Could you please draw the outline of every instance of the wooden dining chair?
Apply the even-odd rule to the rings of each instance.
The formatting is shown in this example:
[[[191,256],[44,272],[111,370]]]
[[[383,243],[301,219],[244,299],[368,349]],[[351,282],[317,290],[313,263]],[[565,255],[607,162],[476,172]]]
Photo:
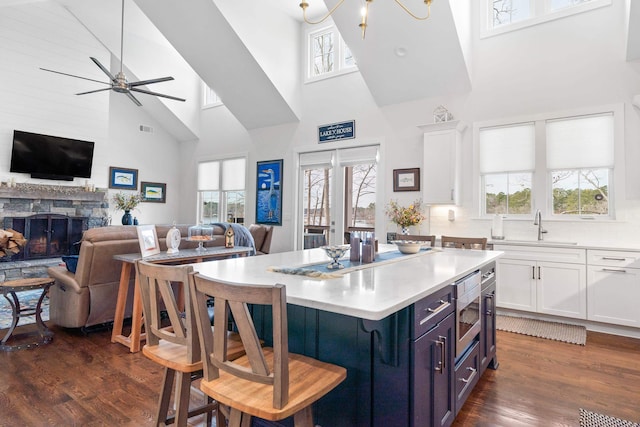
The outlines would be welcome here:
[[[226,413],[230,427],[250,426],[252,416],[272,421],[282,420],[293,415],[295,427],[313,427],[312,404],[328,393],[346,378],[346,369],[298,354],[289,353],[285,286],[243,285],[212,280],[199,274],[191,274],[190,287],[196,313],[199,336],[202,343],[204,376],[201,382],[201,390],[219,403]],[[231,311],[247,354],[233,361],[229,360],[225,351],[228,345],[228,336],[216,329],[212,332],[207,326],[208,319],[206,307],[207,297],[215,297],[215,322],[220,323]],[[272,311],[273,334],[273,348],[261,347],[247,304],[270,306]]]
[[[436,235],[397,235],[399,241],[400,240],[417,241],[421,241],[430,242],[431,247],[435,246],[436,239]]]
[[[477,249],[486,250],[487,238],[456,237],[443,235],[441,238],[441,246],[444,248],[448,248]]]
[[[202,367],[200,343],[195,323],[195,317],[192,308],[188,285],[189,275],[194,269],[190,266],[172,266],[152,264],[138,259],[136,263],[136,271],[138,276],[145,324],[146,342],[142,350],[144,355],[165,368],[162,389],[155,418],[155,426],[173,422],[178,426],[187,426],[187,418],[206,413],[207,425],[211,425],[212,412],[217,409],[217,404],[209,396],[206,403],[199,407],[189,411],[191,381],[202,376]],[[227,353],[228,359],[236,359],[245,353],[239,335],[228,332],[230,338]],[[176,283],[181,283],[185,293],[183,313],[174,290]],[[176,411],[174,416],[169,416],[169,406],[174,380],[176,384],[175,392]],[[226,333],[226,325],[219,330]],[[216,416],[222,421],[218,411]],[[218,421],[217,426],[224,425]]]

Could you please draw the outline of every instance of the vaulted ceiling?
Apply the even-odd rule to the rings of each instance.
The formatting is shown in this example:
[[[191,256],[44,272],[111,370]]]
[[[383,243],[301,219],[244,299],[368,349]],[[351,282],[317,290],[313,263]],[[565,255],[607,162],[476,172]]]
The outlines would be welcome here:
[[[250,0],[242,1],[208,0],[125,0],[124,68],[130,81],[173,75],[177,80],[148,87],[159,92],[189,98],[186,103],[144,96],[142,106],[179,140],[191,140],[199,137],[200,80],[204,82],[216,92],[229,110],[246,129],[253,129],[300,121],[304,49],[302,37],[303,26],[297,0]],[[364,41],[358,27],[361,2],[347,0],[331,17],[356,58],[361,75],[377,104],[383,106],[424,98],[468,92],[472,87],[471,57],[471,1],[433,0],[430,20],[417,22],[391,1],[373,2],[370,7],[369,26]],[[55,0],[79,20],[112,54],[119,67],[120,53],[120,0]],[[629,2],[627,61],[640,59],[640,5]],[[329,9],[339,0],[311,0],[312,6],[322,3]],[[32,2],[34,0],[0,0],[0,6]],[[419,14],[422,1],[405,1]]]

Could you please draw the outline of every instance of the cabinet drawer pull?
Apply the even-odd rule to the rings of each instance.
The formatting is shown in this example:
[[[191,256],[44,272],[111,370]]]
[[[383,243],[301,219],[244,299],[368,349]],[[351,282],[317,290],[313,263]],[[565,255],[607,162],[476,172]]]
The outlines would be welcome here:
[[[602,257],[601,259],[603,260],[618,261],[626,261],[626,258],[607,257],[606,257]]]
[[[476,374],[477,371],[478,370],[472,367],[467,367],[467,370],[471,371],[471,373],[468,378],[462,378],[459,380],[465,383],[469,383]]]
[[[535,276],[535,266],[532,266],[532,279],[533,279],[537,278]]]
[[[430,315],[420,320],[419,324],[422,325],[426,322],[428,321],[437,314],[449,307],[451,306],[451,303],[443,300],[439,300],[440,305],[436,308],[434,309],[430,308],[426,308],[424,311],[431,313]]]
[[[627,271],[623,269],[615,269],[607,268],[603,268],[600,270],[604,272],[621,273],[627,273]]]

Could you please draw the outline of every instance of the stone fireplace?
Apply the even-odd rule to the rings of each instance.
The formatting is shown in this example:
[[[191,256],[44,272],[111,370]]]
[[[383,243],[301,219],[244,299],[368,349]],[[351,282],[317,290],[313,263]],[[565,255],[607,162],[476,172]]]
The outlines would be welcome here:
[[[11,228],[24,234],[28,241],[26,246],[20,253],[10,257],[4,257],[2,261],[18,261],[34,259],[54,258],[75,252],[74,243],[78,242],[86,229],[106,225],[108,221],[108,202],[105,191],[87,191],[82,187],[33,184],[16,184],[15,187],[0,186],[0,216],[3,228]]]

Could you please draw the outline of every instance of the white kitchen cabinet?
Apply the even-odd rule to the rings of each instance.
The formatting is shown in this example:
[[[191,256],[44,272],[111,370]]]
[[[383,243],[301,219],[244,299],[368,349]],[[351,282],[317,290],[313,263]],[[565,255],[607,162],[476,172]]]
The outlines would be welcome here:
[[[425,204],[459,204],[460,196],[461,166],[461,150],[462,134],[467,125],[460,121],[449,121],[419,126],[424,132],[422,180],[422,199]]]
[[[494,244],[494,249],[504,251],[505,255],[497,261],[497,306],[507,308],[574,318],[585,319],[587,314],[585,249],[574,248],[535,247]]]
[[[640,252],[593,250],[588,250],[588,264],[587,268],[588,282],[587,290],[588,306],[588,320],[627,326],[640,327],[640,260]]]

